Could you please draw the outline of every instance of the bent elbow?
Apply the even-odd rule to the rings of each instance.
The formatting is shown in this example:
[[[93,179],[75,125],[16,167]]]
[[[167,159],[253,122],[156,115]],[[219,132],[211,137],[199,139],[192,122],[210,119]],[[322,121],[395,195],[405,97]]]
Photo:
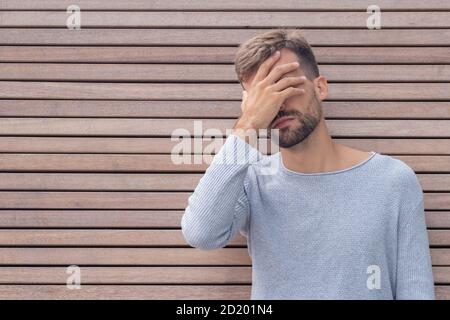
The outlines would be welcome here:
[[[188,245],[192,247],[204,250],[210,250],[222,248],[227,245],[227,240],[226,238],[211,234],[206,230],[187,223],[184,215],[181,221],[181,228],[182,234],[184,238]]]

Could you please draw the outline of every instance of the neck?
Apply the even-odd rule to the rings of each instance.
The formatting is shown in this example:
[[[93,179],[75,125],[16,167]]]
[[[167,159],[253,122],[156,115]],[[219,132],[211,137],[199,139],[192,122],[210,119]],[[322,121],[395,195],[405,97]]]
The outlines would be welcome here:
[[[334,171],[339,167],[339,157],[337,144],[332,139],[328,131],[324,118],[322,117],[319,123],[315,129],[305,140],[290,148],[280,148],[284,166],[290,170],[305,173],[314,173]]]

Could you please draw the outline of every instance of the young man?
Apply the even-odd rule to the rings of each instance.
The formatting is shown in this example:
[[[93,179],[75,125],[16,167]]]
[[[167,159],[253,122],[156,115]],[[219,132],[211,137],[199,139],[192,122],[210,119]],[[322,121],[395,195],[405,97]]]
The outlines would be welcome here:
[[[252,284],[251,299],[435,299],[429,245],[424,216],[423,192],[413,170],[402,161],[376,152],[366,152],[345,146],[332,140],[326,126],[321,103],[327,96],[328,88],[326,78],[320,75],[315,58],[310,46],[297,30],[276,29],[255,37],[240,46],[235,63],[237,75],[244,89],[241,115],[225,142],[191,196],[181,222],[183,235],[191,246],[206,250],[223,247],[239,232],[247,238],[248,250],[252,260]],[[278,129],[280,152],[267,156],[262,156],[245,134],[245,130]],[[274,174],[265,174],[264,170],[275,165],[278,169]],[[230,164],[229,158],[240,160]]]

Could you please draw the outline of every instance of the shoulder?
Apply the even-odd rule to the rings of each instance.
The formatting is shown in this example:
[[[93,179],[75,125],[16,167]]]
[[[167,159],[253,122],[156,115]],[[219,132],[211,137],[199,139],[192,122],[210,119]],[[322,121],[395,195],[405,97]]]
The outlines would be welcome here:
[[[246,176],[245,183],[246,190],[250,190],[253,186],[263,184],[272,183],[277,175],[279,168],[278,153],[268,155],[264,154],[259,157],[258,161],[253,163],[248,167]]]
[[[392,191],[400,194],[403,199],[408,201],[417,202],[423,194],[423,191],[417,176],[413,168],[400,159],[390,156],[381,154],[377,154],[380,162],[380,172],[382,172],[383,179],[387,181]]]
[[[392,177],[396,181],[408,184],[409,183],[413,183],[417,181],[417,177],[413,168],[403,161],[399,159],[392,156],[381,154],[377,154],[380,160],[381,166],[383,170],[386,170],[386,174]]]
[[[270,173],[275,173],[277,172],[272,170],[278,170],[279,166],[279,152],[278,152],[274,154],[265,154],[259,157],[258,161],[257,161],[251,164],[249,168],[249,172],[253,174],[255,176],[266,175],[270,175]]]

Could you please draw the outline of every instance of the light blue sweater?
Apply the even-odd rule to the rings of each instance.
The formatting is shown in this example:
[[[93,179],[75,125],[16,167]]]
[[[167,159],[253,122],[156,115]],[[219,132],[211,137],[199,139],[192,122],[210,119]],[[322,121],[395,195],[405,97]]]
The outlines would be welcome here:
[[[182,232],[189,246],[207,250],[223,247],[239,232],[247,238],[248,251],[252,260],[252,282],[251,299],[435,299],[428,238],[425,223],[423,193],[414,171],[402,161],[373,151],[369,158],[347,169],[321,173],[298,173],[284,167],[280,152],[266,157],[232,133],[213,160],[191,196],[181,221]]]

